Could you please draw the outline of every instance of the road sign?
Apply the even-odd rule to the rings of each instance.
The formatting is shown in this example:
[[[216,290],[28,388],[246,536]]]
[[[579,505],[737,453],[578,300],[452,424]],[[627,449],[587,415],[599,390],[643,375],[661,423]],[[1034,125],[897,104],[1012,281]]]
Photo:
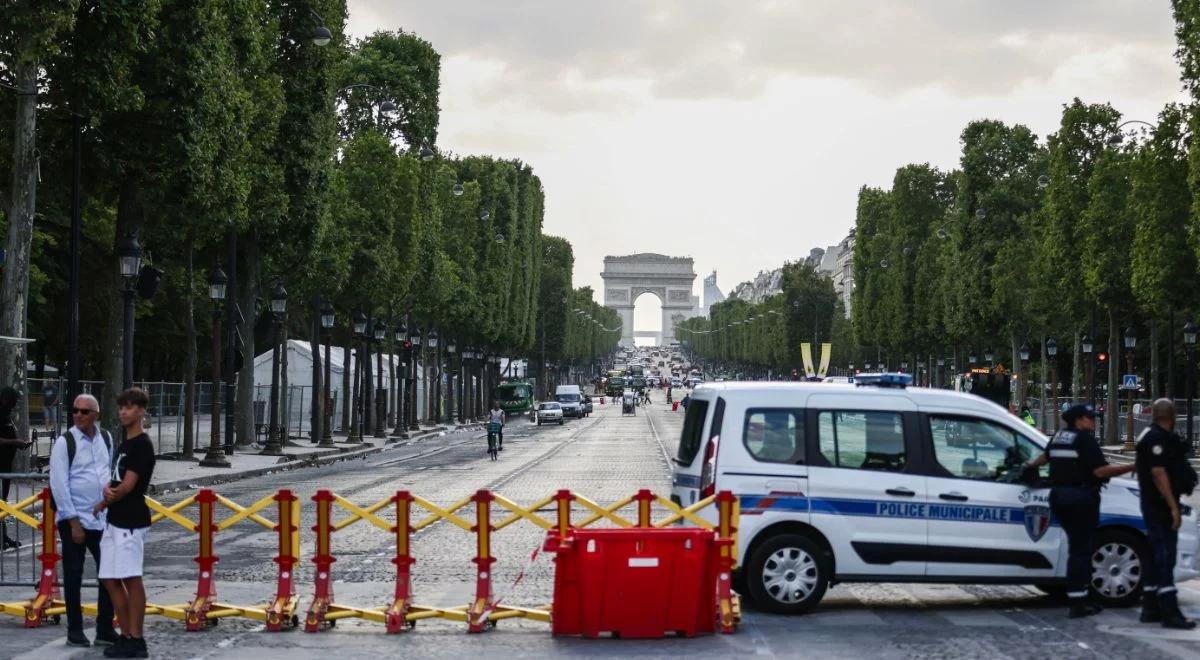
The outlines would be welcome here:
[[[1138,378],[1136,374],[1127,374],[1122,376],[1122,381],[1121,390],[1137,390],[1139,387],[1138,382]]]

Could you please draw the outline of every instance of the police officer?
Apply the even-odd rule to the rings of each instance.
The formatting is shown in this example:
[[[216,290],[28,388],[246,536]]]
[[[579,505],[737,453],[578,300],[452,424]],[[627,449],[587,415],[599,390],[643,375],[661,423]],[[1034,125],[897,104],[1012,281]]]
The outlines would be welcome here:
[[[1068,548],[1067,581],[1070,619],[1098,614],[1103,608],[1087,599],[1091,570],[1093,535],[1099,521],[1100,485],[1110,477],[1132,472],[1135,465],[1109,466],[1094,435],[1096,413],[1091,405],[1078,404],[1068,408],[1062,415],[1067,427],[1058,431],[1048,444],[1044,453],[1028,465],[1033,468],[1049,463],[1051,484],[1050,509],[1067,534]]]
[[[1190,494],[1196,485],[1196,474],[1188,462],[1183,441],[1174,431],[1176,411],[1173,401],[1163,398],[1152,403],[1152,422],[1139,437],[1136,449],[1136,466],[1140,492],[1141,508],[1151,546],[1149,556],[1144,561],[1143,604],[1140,621],[1147,623],[1161,623],[1164,628],[1193,629],[1197,624],[1185,618],[1178,606],[1174,575],[1176,561],[1178,532],[1181,521],[1179,496]]]

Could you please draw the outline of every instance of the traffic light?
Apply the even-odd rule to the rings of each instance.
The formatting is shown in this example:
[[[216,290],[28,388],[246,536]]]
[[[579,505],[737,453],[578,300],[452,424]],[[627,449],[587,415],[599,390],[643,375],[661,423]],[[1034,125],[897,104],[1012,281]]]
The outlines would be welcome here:
[[[1097,357],[1098,361],[1102,363],[1107,361],[1108,357],[1107,353],[1104,352],[1100,352]]]

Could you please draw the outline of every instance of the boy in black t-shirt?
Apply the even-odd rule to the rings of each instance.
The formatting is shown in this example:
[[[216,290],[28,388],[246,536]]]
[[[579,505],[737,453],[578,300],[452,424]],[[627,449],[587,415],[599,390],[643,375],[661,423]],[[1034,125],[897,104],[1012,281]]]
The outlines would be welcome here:
[[[132,658],[149,657],[143,631],[146,597],[142,579],[145,536],[150,525],[150,512],[144,498],[151,480],[155,464],[154,450],[149,438],[143,431],[142,422],[148,402],[147,394],[137,387],[121,392],[117,399],[120,420],[125,432],[125,438],[117,452],[110,484],[104,490],[104,502],[96,506],[97,511],[108,508],[107,526],[101,541],[101,562],[98,575],[111,597],[116,615],[121,624],[122,636],[120,641],[105,651],[105,657]]]

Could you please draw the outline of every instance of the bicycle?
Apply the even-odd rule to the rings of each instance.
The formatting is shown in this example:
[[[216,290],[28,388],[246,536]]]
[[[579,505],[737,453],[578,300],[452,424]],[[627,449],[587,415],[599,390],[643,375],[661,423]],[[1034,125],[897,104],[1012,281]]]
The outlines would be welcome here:
[[[490,422],[487,427],[488,453],[492,461],[498,460],[498,437],[502,429],[503,424],[496,422]]]

